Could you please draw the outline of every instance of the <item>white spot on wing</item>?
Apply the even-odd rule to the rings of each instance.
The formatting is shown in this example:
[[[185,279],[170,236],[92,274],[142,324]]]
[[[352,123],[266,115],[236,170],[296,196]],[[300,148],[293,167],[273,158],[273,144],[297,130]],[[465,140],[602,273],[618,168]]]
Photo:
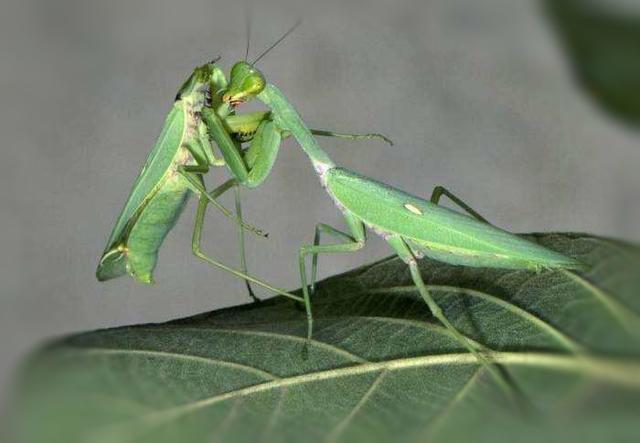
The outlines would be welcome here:
[[[418,215],[423,215],[423,213],[420,209],[413,205],[409,203],[405,203],[407,204],[404,204],[404,207],[411,212]]]

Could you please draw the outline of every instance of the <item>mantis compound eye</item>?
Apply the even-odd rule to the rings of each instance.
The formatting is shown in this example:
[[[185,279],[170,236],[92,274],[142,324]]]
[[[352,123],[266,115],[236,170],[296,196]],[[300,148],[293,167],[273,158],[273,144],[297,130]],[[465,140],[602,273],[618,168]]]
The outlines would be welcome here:
[[[266,87],[266,81],[262,73],[247,62],[242,61],[235,64],[231,71],[229,88],[223,96],[223,101],[228,103],[235,104],[245,102],[259,94]]]

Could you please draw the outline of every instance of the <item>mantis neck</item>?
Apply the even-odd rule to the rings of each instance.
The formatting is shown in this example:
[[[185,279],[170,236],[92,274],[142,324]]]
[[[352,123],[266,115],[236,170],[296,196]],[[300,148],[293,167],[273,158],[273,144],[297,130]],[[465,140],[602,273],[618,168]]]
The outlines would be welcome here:
[[[275,86],[268,84],[262,92],[256,97],[271,109],[275,124],[282,129],[288,131],[294,136],[298,143],[305,152],[318,172],[333,168],[335,164],[325,152],[320,147],[298,113],[279,90]]]

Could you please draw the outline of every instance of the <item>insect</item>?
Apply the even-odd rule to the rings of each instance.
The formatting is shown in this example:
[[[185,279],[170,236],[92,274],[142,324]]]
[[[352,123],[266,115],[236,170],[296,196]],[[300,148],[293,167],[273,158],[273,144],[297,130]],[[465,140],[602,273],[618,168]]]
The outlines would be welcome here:
[[[146,283],[152,283],[159,250],[166,236],[175,224],[183,210],[190,193],[197,193],[200,197],[192,248],[198,257],[223,268],[246,280],[250,296],[257,300],[249,284],[250,281],[297,300],[301,299],[248,275],[246,269],[244,246],[244,229],[261,236],[267,236],[262,231],[242,221],[239,186],[257,187],[266,179],[272,167],[281,141],[292,134],[275,128],[267,111],[235,116],[235,102],[224,102],[223,95],[229,86],[223,71],[216,65],[217,59],[197,68],[180,88],[157,141],[149,155],[115,224],[97,268],[96,275],[101,282],[128,274],[137,280]],[[239,225],[239,240],[241,255],[241,270],[233,269],[204,255],[199,246],[206,208],[211,203]],[[227,166],[233,177],[212,191],[206,191],[203,177],[211,168]],[[218,197],[232,188],[236,188],[236,216],[216,201]],[[318,135],[357,139],[387,138],[378,134],[345,134],[322,130],[311,130]],[[291,32],[293,28],[262,54],[260,58]],[[214,145],[223,153],[219,159],[214,153]],[[243,149],[242,143],[251,143],[247,149]],[[246,85],[250,90],[261,85]]]
[[[299,249],[298,264],[308,323],[308,337],[311,337],[313,325],[310,297],[314,290],[317,271],[318,254],[355,252],[365,246],[367,228],[380,235],[407,265],[417,289],[433,314],[451,333],[455,338],[489,368],[498,379],[503,379],[477,349],[448,320],[427,289],[418,266],[418,259],[425,256],[443,262],[456,265],[540,271],[556,269],[585,269],[585,264],[493,226],[455,195],[443,187],[436,187],[428,201],[336,165],[320,147],[296,110],[275,86],[266,82],[264,75],[254,66],[246,62],[237,62],[232,69],[229,86],[222,98],[224,103],[237,104],[257,99],[270,110],[269,119],[262,127],[263,134],[291,133],[308,157],[323,186],[337,207],[343,213],[348,232],[342,231],[323,223],[316,224],[313,244],[305,245]],[[463,214],[439,205],[439,200],[444,194],[470,215]],[[321,244],[322,233],[339,241],[332,244]],[[311,280],[309,285],[306,262],[311,255]],[[205,121],[216,116],[205,108],[203,115]]]
[[[208,194],[201,177],[212,166],[224,164],[214,156],[202,121],[198,116],[205,103],[208,87],[218,81],[211,63],[196,69],[182,86],[168,115],[161,133],[135,183],[128,200],[114,226],[96,271],[97,279],[102,281],[128,274],[142,282],[149,283],[153,281],[152,273],[157,261],[158,250],[167,234],[174,225],[183,210],[190,192],[195,192],[206,198],[224,214],[234,219],[243,229],[247,229],[259,235],[264,235],[260,230],[243,222]]]
[[[271,172],[283,139],[292,136],[293,132],[277,125],[274,121],[272,113],[268,111],[261,111],[243,114],[235,114],[236,107],[245,102],[244,97],[249,97],[263,89],[265,85],[264,77],[260,75],[251,75],[251,68],[296,29],[301,22],[299,20],[277,40],[251,62],[246,62],[249,52],[250,39],[248,36],[244,62],[237,63],[231,68],[230,77],[236,84],[230,87],[221,70],[215,66],[217,83],[212,91],[210,103],[201,109],[201,116],[212,142],[219,148],[228,171],[233,178],[223,184],[213,192],[219,195],[235,187],[236,214],[241,217],[240,187],[255,188],[261,185]],[[384,135],[376,133],[358,134],[341,133],[319,129],[308,129],[311,134],[317,136],[334,137],[355,140],[367,140],[378,139],[393,145],[392,141]],[[238,229],[238,236],[242,271],[246,272],[246,265],[243,229]],[[246,279],[249,295],[256,299],[249,283]],[[244,150],[242,143],[248,143],[248,147]]]
[[[175,179],[175,183],[156,180],[157,185],[141,187],[146,171],[153,168],[157,146],[152,153],[115,228],[98,269],[98,277],[112,277],[128,272],[141,280],[152,271],[159,246],[181,210],[186,191],[198,192],[200,197],[193,239],[193,249],[197,256],[240,277],[265,287],[279,294],[304,303],[308,327],[308,339],[312,337],[313,323],[310,296],[315,290],[318,254],[355,252],[365,246],[367,228],[380,235],[407,265],[417,289],[433,314],[455,338],[501,379],[480,351],[450,323],[427,289],[418,266],[418,259],[424,256],[455,265],[533,270],[556,269],[584,269],[581,262],[533,243],[493,226],[455,195],[443,187],[436,187],[429,201],[337,166],[317,143],[314,135],[335,135],[350,138],[381,138],[378,134],[353,135],[311,130],[281,92],[267,80],[254,63],[245,60],[233,64],[228,82],[214,62],[198,68],[181,89],[176,104],[185,101],[183,112],[194,116],[185,127],[184,135],[161,174]],[[233,217],[215,198],[233,188],[259,186],[272,170],[282,138],[292,136],[307,155],[324,188],[344,216],[348,233],[322,223],[316,225],[313,243],[299,248],[298,261],[303,297],[290,294],[248,275],[245,264],[240,272],[202,254],[199,246],[206,208],[210,202],[228,216]],[[211,192],[204,190],[201,177],[211,167],[225,164],[233,177]],[[159,198],[158,208],[162,209],[164,193],[154,194],[156,189],[173,191],[173,185],[181,194],[164,214],[150,203]],[[242,115],[234,114],[237,106],[255,99],[263,103],[269,110]],[[149,260],[144,269],[148,274],[138,274],[130,240],[139,235],[138,252]],[[469,214],[469,216],[438,205],[444,194]],[[242,221],[238,194],[236,194],[236,221],[244,230],[257,231]],[[223,160],[214,157],[211,147],[211,140],[219,147]],[[322,233],[340,241],[332,244],[321,244]],[[311,280],[309,285],[306,262],[311,255]],[[209,86],[210,97],[206,98],[205,85]],[[162,223],[156,227],[156,216]],[[250,142],[246,149],[241,145]]]

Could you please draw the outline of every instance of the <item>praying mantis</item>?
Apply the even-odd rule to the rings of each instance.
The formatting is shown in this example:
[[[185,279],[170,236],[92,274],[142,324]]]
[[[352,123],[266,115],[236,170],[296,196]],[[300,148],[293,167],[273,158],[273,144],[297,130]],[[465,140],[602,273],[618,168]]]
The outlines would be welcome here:
[[[244,244],[244,230],[266,237],[261,230],[242,221],[239,186],[254,188],[262,184],[272,169],[281,141],[292,134],[275,127],[268,112],[257,112],[236,116],[234,107],[241,101],[225,102],[223,95],[228,88],[227,80],[216,59],[195,69],[180,88],[157,141],[150,153],[112,230],[97,268],[96,275],[99,281],[109,280],[127,274],[143,283],[152,283],[159,250],[166,236],[176,223],[190,194],[194,193],[200,196],[192,247],[197,257],[224,268],[245,280],[250,296],[257,300],[248,282],[253,282],[273,290],[271,286],[247,274]],[[241,270],[234,270],[202,254],[199,244],[205,210],[210,203],[240,226],[239,239],[241,258]],[[226,167],[233,177],[209,193],[205,187],[203,177],[212,167]],[[349,134],[323,130],[311,130],[315,135],[336,137],[356,140],[381,139],[391,144],[391,140],[380,134]],[[232,188],[236,189],[236,212],[235,216],[215,199]],[[254,64],[294,30],[298,23],[253,61]],[[216,158],[213,148],[214,144],[220,150],[223,158]],[[245,85],[249,91],[260,89],[263,85]],[[275,290],[279,294],[302,300],[282,290]],[[246,142],[251,144],[246,150],[241,147]]]
[[[431,295],[425,284],[417,262],[423,256],[454,265],[539,271],[558,269],[586,269],[583,263],[493,226],[453,193],[441,186],[435,188],[428,201],[336,165],[316,141],[315,135],[335,135],[350,138],[384,138],[378,134],[352,135],[310,130],[297,111],[277,87],[269,83],[254,62],[240,61],[234,64],[228,81],[214,60],[196,69],[180,90],[161,135],[137,181],[131,196],[115,226],[97,270],[98,280],[104,280],[128,273],[142,282],[150,282],[161,243],[183,209],[188,193],[193,192],[199,195],[192,246],[196,256],[239,277],[304,304],[307,318],[307,337],[311,339],[313,328],[311,297],[315,288],[319,254],[355,252],[365,246],[367,228],[383,238],[395,253],[408,267],[416,288],[436,319],[441,322],[456,340],[499,376],[478,349],[452,325]],[[292,136],[307,156],[324,189],[342,214],[348,228],[346,232],[322,223],[316,224],[313,244],[300,246],[297,258],[303,297],[286,292],[248,274],[244,258],[239,271],[201,253],[200,243],[206,208],[211,203],[240,226],[240,239],[244,229],[263,236],[260,230],[242,221],[238,193],[236,193],[236,216],[217,202],[218,197],[232,188],[259,186],[269,174],[275,162],[280,144],[287,136]],[[211,192],[205,189],[202,176],[215,166],[226,166],[233,177]],[[237,106],[254,100],[261,102],[268,110],[241,115],[234,114]],[[463,214],[439,205],[441,196],[446,196],[468,213]],[[321,244],[322,234],[338,239],[337,243]],[[307,259],[311,255],[311,280],[308,280]],[[214,156],[213,144],[221,151],[222,160]],[[248,149],[243,149],[241,142],[250,142]]]

